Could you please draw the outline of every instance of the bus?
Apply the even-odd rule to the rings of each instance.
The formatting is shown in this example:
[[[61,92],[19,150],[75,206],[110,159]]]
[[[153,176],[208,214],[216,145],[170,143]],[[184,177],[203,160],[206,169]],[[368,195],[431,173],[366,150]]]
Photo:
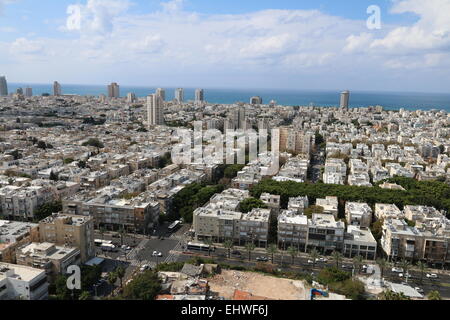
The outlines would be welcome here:
[[[108,240],[95,239],[94,242],[96,246],[101,246],[103,244],[112,244],[112,241]]]
[[[175,230],[181,226],[181,222],[182,221],[178,220],[174,222],[170,225],[169,224],[168,230],[171,232],[175,231]]]
[[[189,242],[187,245],[187,250],[198,251],[204,251],[208,252],[210,251],[214,252],[216,248],[205,244],[199,243]]]

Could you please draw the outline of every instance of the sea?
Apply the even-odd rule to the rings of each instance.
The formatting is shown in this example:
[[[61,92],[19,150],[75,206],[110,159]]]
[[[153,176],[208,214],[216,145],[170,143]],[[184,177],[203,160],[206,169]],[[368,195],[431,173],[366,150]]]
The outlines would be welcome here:
[[[270,89],[232,89],[204,88],[205,100],[210,103],[225,104],[232,104],[238,102],[249,102],[251,97],[258,96],[262,97],[264,103],[268,103],[274,99],[279,105],[292,106],[305,106],[334,107],[339,105],[340,97],[340,91],[323,90],[292,90]],[[397,110],[401,108],[409,110],[428,110],[435,109],[450,112],[450,93],[430,93],[396,92],[353,91],[351,89],[349,107],[364,107],[380,105],[389,110]],[[93,85],[79,85],[61,84],[63,94],[71,94],[97,96],[101,94],[107,94],[107,86]],[[30,86],[33,90],[33,95],[41,95],[44,93],[52,93],[53,84],[31,84],[9,83],[8,88],[10,92],[15,92],[18,87],[24,88]],[[121,96],[126,96],[128,92],[132,92],[138,97],[144,97],[155,92],[156,88],[152,87],[124,86],[120,86],[120,92]],[[195,88],[184,88],[185,101],[194,100]],[[166,92],[166,100],[172,100],[174,97],[175,88],[165,88]]]

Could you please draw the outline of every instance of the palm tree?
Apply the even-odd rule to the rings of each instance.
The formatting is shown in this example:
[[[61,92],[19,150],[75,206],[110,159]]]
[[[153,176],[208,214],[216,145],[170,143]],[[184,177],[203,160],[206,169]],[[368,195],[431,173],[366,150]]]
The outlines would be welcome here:
[[[360,272],[360,268],[363,262],[363,257],[359,255],[353,258],[353,262],[354,266],[358,273]]]
[[[291,255],[292,259],[292,264],[296,263],[295,262],[295,258],[298,254],[298,250],[294,246],[290,246],[287,251],[288,251],[289,255]]]
[[[379,296],[379,300],[409,300],[411,299],[403,294],[405,293],[397,293],[390,290],[384,290]]]
[[[100,227],[99,231],[101,235],[102,239],[103,241],[104,239],[104,235],[106,231],[107,230],[103,227]]]
[[[90,298],[90,293],[88,291],[85,291],[81,292],[81,293],[79,297],[79,300],[89,300]]]
[[[266,249],[267,253],[271,255],[271,262],[273,265],[274,261],[274,255],[278,250],[277,246],[274,244],[272,244]]]
[[[224,246],[228,251],[228,258],[232,257],[231,256],[231,250],[232,250],[234,246],[233,241],[229,240],[228,240],[224,242]]]
[[[408,271],[410,267],[410,262],[408,260],[404,259],[400,262],[400,265],[404,272],[406,279],[406,284],[408,281]]]
[[[338,251],[333,251],[332,256],[333,260],[334,259],[336,263],[336,268],[339,269],[339,265],[342,259],[342,254]]]
[[[122,289],[123,285],[123,279],[125,275],[125,269],[121,266],[119,266],[116,270],[116,272],[115,272],[117,276],[120,280],[120,286]]]
[[[123,225],[119,230],[119,233],[121,242],[121,246],[123,246],[123,242],[125,233],[126,233],[124,227],[123,229]]]
[[[246,249],[248,253],[248,260],[251,261],[251,252],[255,250],[256,247],[253,242],[248,242],[245,246]]]
[[[319,252],[315,249],[313,249],[312,251],[311,249],[310,255],[312,259],[313,263],[313,269],[315,266],[316,261],[319,256]]]
[[[424,261],[419,261],[417,264],[417,265],[419,268],[421,272],[421,275],[420,282],[423,283],[423,278],[425,270],[426,272],[427,267],[426,263],[422,262]]]
[[[381,274],[381,278],[383,278],[385,269],[388,265],[388,264],[387,260],[383,258],[384,259],[378,259],[377,262],[380,268]]]
[[[117,272],[110,272],[108,275],[108,282],[111,286],[111,290],[112,292],[114,288],[114,284],[116,283],[118,277],[116,273]]]
[[[211,250],[211,246],[212,248],[213,243],[211,239],[206,239],[205,238],[204,243],[209,246],[208,249],[208,256],[210,256]]]
[[[431,291],[427,296],[428,300],[442,300],[440,293],[437,291]]]

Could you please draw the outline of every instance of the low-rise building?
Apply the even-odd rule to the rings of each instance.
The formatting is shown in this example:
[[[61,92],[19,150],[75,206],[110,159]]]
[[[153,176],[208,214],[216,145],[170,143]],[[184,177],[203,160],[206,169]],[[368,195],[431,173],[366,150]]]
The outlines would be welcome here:
[[[307,245],[312,248],[316,248],[325,253],[328,254],[334,251],[342,251],[344,239],[345,227],[344,222],[335,220],[334,216],[327,214],[313,214],[312,219],[309,219],[308,224],[309,228],[308,235],[308,241]]]
[[[345,206],[346,220],[349,225],[356,225],[362,228],[369,228],[371,224],[372,220],[372,210],[367,203],[347,202]]]
[[[319,206],[323,208],[323,213],[328,214],[332,214],[337,220],[338,216],[338,198],[333,196],[327,196],[326,198],[322,199],[316,199],[316,206]]]
[[[377,243],[375,239],[370,230],[362,229],[357,226],[351,225],[347,225],[347,232],[345,233],[344,242],[343,252],[344,256],[351,258],[357,256],[361,256],[365,259],[374,260],[376,257]]]
[[[0,300],[13,300],[17,299],[30,300],[43,300],[48,298],[48,283],[45,271],[40,269],[14,264],[0,262]]]
[[[308,239],[308,234],[309,230],[308,225],[308,219],[306,215],[301,215],[295,210],[282,210],[278,217],[278,246],[282,248],[287,248],[288,246],[292,246],[296,247],[300,250],[306,250]]]

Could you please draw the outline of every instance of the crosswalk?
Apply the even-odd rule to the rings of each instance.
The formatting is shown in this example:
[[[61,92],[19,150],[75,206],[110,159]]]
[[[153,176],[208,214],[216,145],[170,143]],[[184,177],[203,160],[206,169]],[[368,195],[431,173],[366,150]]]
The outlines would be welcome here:
[[[176,262],[177,261],[179,256],[179,252],[182,251],[182,241],[178,242],[176,246],[169,252],[169,254],[164,261],[166,263]]]

